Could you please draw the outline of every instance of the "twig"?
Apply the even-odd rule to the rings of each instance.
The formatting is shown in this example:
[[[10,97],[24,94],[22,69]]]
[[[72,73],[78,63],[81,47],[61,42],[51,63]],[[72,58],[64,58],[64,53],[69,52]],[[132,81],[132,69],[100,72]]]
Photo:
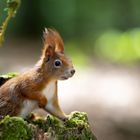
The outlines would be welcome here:
[[[7,11],[7,16],[2,24],[2,26],[0,26],[0,47],[4,41],[5,32],[7,28],[9,22],[11,18],[15,16],[16,13],[18,8],[19,8],[21,1],[22,0],[7,0],[7,8],[4,9]]]

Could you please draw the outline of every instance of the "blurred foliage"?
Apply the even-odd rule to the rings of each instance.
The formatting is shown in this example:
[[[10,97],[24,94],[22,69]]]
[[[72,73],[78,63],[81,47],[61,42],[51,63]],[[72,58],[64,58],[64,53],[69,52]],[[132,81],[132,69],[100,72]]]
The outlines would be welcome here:
[[[103,56],[105,58],[109,59],[110,61],[122,63],[132,63],[137,61],[140,60],[140,29],[138,28],[124,32],[120,32],[115,30],[104,32],[106,33],[101,34],[101,36],[97,39],[95,47],[95,49],[98,55]]]
[[[80,67],[88,65],[89,59],[87,55],[85,53],[80,47],[80,44],[78,42],[74,41],[70,41],[65,44],[66,48],[66,50],[67,54],[71,56],[72,54],[72,57],[73,55],[72,60],[74,64],[78,64],[79,67],[80,65]]]
[[[10,24],[11,28],[8,28],[8,36],[13,38],[15,37],[23,37],[28,39],[30,37],[34,37],[41,38],[43,27],[51,27],[55,28],[59,31],[66,42],[67,50],[71,52],[75,57],[75,61],[80,61],[77,63],[86,64],[88,59],[91,60],[96,51],[96,56],[99,56],[113,62],[124,63],[131,63],[139,61],[139,49],[140,49],[138,40],[139,36],[140,18],[140,1],[136,0],[105,0],[107,1],[99,0],[86,0],[88,1],[80,0],[60,0],[59,2],[55,0],[46,0],[34,1],[24,0],[17,15],[16,20],[13,20]],[[0,0],[0,14],[3,8],[5,0]],[[2,19],[4,15],[0,15],[0,19]]]

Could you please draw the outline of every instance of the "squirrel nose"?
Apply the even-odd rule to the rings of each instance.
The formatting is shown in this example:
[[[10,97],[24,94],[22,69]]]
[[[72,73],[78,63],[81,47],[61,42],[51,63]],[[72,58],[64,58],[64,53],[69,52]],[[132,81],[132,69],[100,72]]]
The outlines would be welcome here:
[[[75,72],[75,70],[73,68],[71,71],[72,76]]]

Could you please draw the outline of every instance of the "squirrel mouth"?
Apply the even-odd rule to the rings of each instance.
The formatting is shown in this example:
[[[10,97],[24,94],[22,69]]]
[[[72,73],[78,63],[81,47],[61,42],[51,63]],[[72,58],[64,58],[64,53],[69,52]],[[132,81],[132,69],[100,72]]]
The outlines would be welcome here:
[[[59,79],[63,80],[67,80],[69,77],[63,76]]]
[[[60,80],[67,80],[67,79],[72,77],[74,75],[68,74],[64,74],[66,75],[61,75]]]

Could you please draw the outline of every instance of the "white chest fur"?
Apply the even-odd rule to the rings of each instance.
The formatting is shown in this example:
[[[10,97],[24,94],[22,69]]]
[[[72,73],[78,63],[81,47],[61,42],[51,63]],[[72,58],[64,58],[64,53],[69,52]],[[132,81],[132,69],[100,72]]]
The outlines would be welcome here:
[[[47,99],[49,104],[50,101],[51,103],[51,101],[54,96],[56,88],[56,84],[55,81],[53,81],[49,83],[46,88],[43,92],[43,93]]]
[[[38,104],[37,101],[29,100],[25,100],[22,105],[22,107],[21,111],[19,115],[20,116],[24,118],[33,111],[33,110],[38,108]],[[46,109],[51,109],[52,107],[52,99],[54,96],[56,88],[56,83],[54,82],[52,82],[48,84],[46,88],[43,92],[43,93],[47,99],[48,102],[46,106]]]
[[[56,84],[55,82],[51,82],[47,87],[45,91],[44,90],[44,95],[45,95],[48,101],[47,106],[46,104],[45,109],[49,112],[55,111],[55,109],[53,105],[53,99],[56,95],[55,96],[56,92],[56,87],[57,89]]]

